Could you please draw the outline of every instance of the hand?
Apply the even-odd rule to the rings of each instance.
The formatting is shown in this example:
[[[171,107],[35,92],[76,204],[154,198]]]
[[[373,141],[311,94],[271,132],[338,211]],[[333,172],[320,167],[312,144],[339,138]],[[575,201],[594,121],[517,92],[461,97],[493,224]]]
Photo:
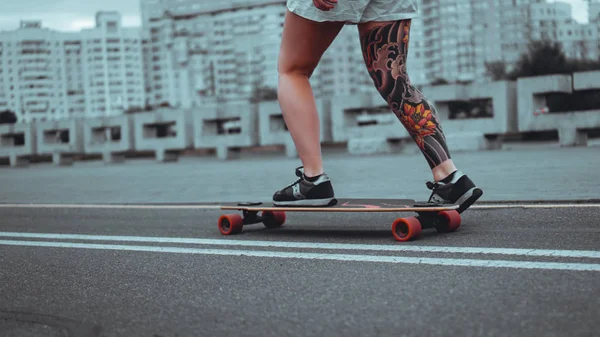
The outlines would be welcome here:
[[[337,3],[338,0],[313,0],[313,3],[315,7],[319,9],[324,11],[328,11],[334,8]]]

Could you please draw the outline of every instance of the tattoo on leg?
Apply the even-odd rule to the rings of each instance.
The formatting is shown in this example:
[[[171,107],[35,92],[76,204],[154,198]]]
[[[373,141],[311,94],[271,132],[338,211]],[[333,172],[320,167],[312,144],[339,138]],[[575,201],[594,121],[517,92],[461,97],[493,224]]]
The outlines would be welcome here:
[[[368,71],[375,84],[376,88],[414,140],[426,159],[431,169],[450,158],[444,135],[433,104],[427,100],[421,92],[410,83],[406,68],[406,61],[408,50],[411,20],[403,20],[375,28],[361,37],[363,56]]]

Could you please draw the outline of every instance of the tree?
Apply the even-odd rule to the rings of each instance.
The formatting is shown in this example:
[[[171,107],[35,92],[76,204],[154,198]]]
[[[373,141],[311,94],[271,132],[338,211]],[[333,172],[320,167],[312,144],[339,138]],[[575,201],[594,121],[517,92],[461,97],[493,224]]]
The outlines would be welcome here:
[[[491,81],[498,81],[507,79],[507,77],[506,64],[502,61],[496,61],[494,62],[487,63],[485,64],[486,68],[486,76],[487,76],[493,80]]]
[[[578,72],[591,71],[600,70],[600,59],[596,60],[569,60],[569,68],[574,72]]]
[[[436,78],[429,84],[433,86],[439,85],[443,85],[451,83],[447,80],[443,78]]]
[[[515,79],[519,77],[525,77],[571,73],[568,60],[563,51],[561,45],[557,42],[546,40],[530,41],[527,52],[523,54],[517,63],[515,69],[508,74],[509,79]]]
[[[0,112],[0,124],[13,124],[17,122],[17,117],[15,113],[9,110],[5,110],[5,111]]]

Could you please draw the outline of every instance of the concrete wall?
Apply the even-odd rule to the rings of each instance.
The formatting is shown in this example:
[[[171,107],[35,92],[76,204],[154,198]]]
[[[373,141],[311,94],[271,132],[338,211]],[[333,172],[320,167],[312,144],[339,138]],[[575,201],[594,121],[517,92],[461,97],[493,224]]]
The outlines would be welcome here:
[[[368,94],[359,94],[351,96],[334,96],[331,101],[331,134],[333,142],[345,142],[353,138],[366,138],[373,133],[369,130],[373,127],[359,128],[359,115],[373,107],[386,105],[384,100],[380,97],[379,98],[374,95]],[[386,123],[385,121],[388,117],[378,115],[372,117],[377,119],[382,117],[383,121],[379,125],[385,127]],[[392,113],[390,111],[388,115]]]
[[[403,127],[381,96],[377,94],[360,94],[349,96],[337,96],[333,98],[331,103],[332,139],[336,142],[347,142],[347,151],[352,154],[361,155],[380,153],[388,153],[417,150],[405,147],[410,138],[408,133]]]
[[[191,109],[163,109],[137,114],[88,119],[75,119],[19,124],[0,125],[0,158],[9,158],[12,166],[26,166],[30,156],[51,154],[56,165],[71,165],[73,155],[102,153],[107,162],[121,161],[124,151],[155,151],[158,162],[176,160],[181,150],[192,148],[215,148],[220,159],[232,158],[242,147],[281,145],[286,146],[286,156],[297,156],[295,147],[284,121],[278,101],[253,104],[244,102],[207,105]],[[428,86],[421,89],[425,96],[431,100],[436,108],[451,151],[462,150],[479,150],[497,148],[504,134],[558,130],[560,144],[564,146],[587,145],[589,131],[600,129],[600,109],[560,112],[548,111],[549,94],[563,93],[567,99],[575,99],[571,95],[579,91],[600,91],[600,71],[522,78],[515,82],[505,81],[484,84]],[[347,142],[348,152],[355,154],[406,152],[418,152],[417,147],[397,118],[378,94],[359,94],[350,96],[338,96],[316,100],[321,122],[321,138],[323,142]],[[476,99],[490,99],[494,117],[450,119],[450,103]],[[112,128],[120,128],[121,139],[112,139]],[[593,92],[583,100],[572,101],[576,103],[595,104],[586,101],[595,97]],[[25,141],[23,145],[16,145],[16,139]]]
[[[204,106],[199,109],[194,111],[193,116],[194,147],[200,149],[205,148],[212,149],[216,149],[218,158],[225,160],[230,159],[236,156],[241,148],[258,145],[258,106],[255,104],[250,104],[246,102],[239,102],[219,105],[215,104],[211,104]]]
[[[9,158],[9,162],[10,166],[15,167],[27,166],[30,163],[28,157],[37,154],[37,143],[36,139],[37,135],[35,130],[36,124],[22,123],[17,124],[6,124],[0,125],[0,158]]]
[[[156,161],[163,162],[174,161],[178,160],[179,153],[184,150],[193,146],[193,134],[192,111],[188,109],[163,109],[151,112],[134,114],[134,129],[135,149],[139,151],[156,151]]]
[[[488,83],[465,85],[444,85],[423,87],[422,91],[427,98],[432,101],[438,113],[450,150],[478,150],[495,149],[500,146],[498,136],[511,132],[516,132],[518,128],[517,119],[517,84],[512,81],[500,81]],[[493,113],[493,117],[450,119],[449,103],[463,101],[466,100],[490,100]]]
[[[122,115],[118,116],[109,116],[84,120],[84,149],[86,154],[93,154],[102,153],[104,162],[109,163],[122,162],[124,159],[124,153],[135,149],[135,142],[133,122],[134,117],[131,115]]]
[[[79,117],[74,119],[68,119],[52,121],[36,122],[37,140],[37,149],[39,154],[52,154],[53,158],[54,165],[72,165],[73,161],[71,156],[84,153],[83,140],[83,126],[84,120]]]
[[[600,90],[600,71],[593,72],[577,73],[570,75],[558,75],[523,78],[518,80],[518,132],[543,131],[558,131],[560,146],[587,145],[587,130],[596,128],[600,128],[600,109],[587,111],[574,111],[553,113],[545,108],[544,113],[534,113],[547,107],[547,94],[556,93],[572,94],[574,91],[595,89]]]
[[[451,85],[429,86],[422,89],[423,94],[433,103],[436,109],[449,145],[454,150],[479,150],[499,147],[498,142],[490,141],[494,136],[517,131],[516,94],[516,83],[507,81],[473,85]],[[337,141],[348,141],[348,152],[359,154],[376,153],[386,153],[400,151],[414,152],[418,150],[414,144],[407,131],[381,97],[369,95],[358,95],[346,97],[336,97],[332,104],[333,128],[333,138]],[[450,103],[460,101],[472,100],[490,99],[494,113],[493,117],[486,118],[450,119]]]

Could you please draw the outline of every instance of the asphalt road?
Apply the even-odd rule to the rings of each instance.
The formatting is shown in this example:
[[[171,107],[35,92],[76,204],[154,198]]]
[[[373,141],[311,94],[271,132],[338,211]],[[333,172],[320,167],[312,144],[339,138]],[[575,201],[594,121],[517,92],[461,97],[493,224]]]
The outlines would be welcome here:
[[[248,226],[240,236],[222,237],[215,226],[220,211],[203,209],[133,208],[14,207],[4,205],[0,212],[0,336],[161,336],[570,336],[597,336],[600,330],[600,231],[600,205],[576,208],[474,209],[464,214],[461,229],[446,235],[427,230],[416,242],[396,243],[389,232],[393,213],[289,213],[285,227],[268,231],[260,225]]]

